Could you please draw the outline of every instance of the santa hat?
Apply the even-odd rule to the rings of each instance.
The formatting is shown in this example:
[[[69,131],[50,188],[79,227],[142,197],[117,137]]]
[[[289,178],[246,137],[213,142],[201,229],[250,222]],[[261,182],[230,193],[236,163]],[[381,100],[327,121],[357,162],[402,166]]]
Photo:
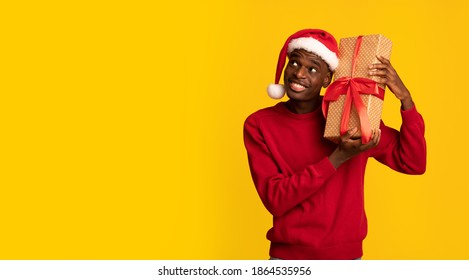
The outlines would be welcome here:
[[[303,49],[319,56],[328,64],[330,70],[333,71],[338,67],[338,46],[334,37],[326,31],[318,29],[304,29],[295,33],[288,38],[280,52],[276,71],[275,84],[270,84],[267,89],[268,94],[271,98],[278,99],[282,98],[285,93],[284,85],[278,84],[286,61],[286,57],[295,49]]]

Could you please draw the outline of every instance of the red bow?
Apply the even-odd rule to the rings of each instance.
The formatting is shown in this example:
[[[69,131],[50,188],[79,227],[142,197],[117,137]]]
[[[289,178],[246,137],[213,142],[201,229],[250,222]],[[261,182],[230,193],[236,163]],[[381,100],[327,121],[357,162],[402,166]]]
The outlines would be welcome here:
[[[323,112],[326,117],[329,101],[336,101],[340,95],[345,94],[345,101],[340,128],[340,134],[343,135],[347,133],[351,110],[352,102],[358,113],[362,138],[362,143],[368,143],[371,138],[371,129],[366,107],[360,97],[360,94],[371,94],[381,99],[384,99],[384,89],[378,86],[376,82],[370,79],[355,77],[356,78],[348,77],[341,77],[329,86],[323,99]]]

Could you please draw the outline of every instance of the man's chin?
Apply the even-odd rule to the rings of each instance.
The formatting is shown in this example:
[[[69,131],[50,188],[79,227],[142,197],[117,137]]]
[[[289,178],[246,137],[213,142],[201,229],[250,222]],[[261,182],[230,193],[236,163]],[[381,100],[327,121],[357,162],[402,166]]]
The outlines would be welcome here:
[[[301,92],[294,91],[290,89],[287,89],[286,92],[287,96],[292,97],[298,97],[303,96],[305,95],[305,91],[301,91]]]
[[[296,92],[291,90],[287,90],[286,93],[287,96],[291,99],[301,101],[305,101],[312,98],[312,95],[305,91],[300,92]]]

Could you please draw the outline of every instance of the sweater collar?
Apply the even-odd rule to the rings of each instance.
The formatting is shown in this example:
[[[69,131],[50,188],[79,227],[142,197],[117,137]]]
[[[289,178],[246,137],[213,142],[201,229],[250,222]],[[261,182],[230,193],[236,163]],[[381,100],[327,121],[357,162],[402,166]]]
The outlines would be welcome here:
[[[295,119],[308,119],[323,118],[321,106],[320,106],[315,110],[313,112],[302,114],[297,114],[292,112],[287,108],[285,104],[287,102],[280,102],[275,105],[276,109],[283,114]]]

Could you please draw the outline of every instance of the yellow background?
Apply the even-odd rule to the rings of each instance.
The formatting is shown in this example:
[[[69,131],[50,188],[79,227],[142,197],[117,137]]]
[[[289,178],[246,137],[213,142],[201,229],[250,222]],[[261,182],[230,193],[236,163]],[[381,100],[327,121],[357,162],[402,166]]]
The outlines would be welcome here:
[[[266,97],[266,84],[273,82],[278,53],[286,38],[295,31],[305,28],[322,28],[340,37],[380,33],[394,41],[392,62],[411,92],[425,120],[428,149],[428,169],[424,176],[410,176],[399,174],[371,160],[367,171],[366,202],[370,230],[365,243],[365,259],[469,259],[467,143],[468,133],[466,124],[469,100],[466,82],[468,72],[467,1],[244,1],[134,1],[3,1],[0,9],[1,49],[0,106],[0,259],[267,259],[269,242],[264,238],[272,220],[258,198],[250,177],[242,136],[243,122],[250,113],[277,102]],[[398,127],[400,123],[399,104],[388,90],[385,100],[383,118],[388,125]]]

